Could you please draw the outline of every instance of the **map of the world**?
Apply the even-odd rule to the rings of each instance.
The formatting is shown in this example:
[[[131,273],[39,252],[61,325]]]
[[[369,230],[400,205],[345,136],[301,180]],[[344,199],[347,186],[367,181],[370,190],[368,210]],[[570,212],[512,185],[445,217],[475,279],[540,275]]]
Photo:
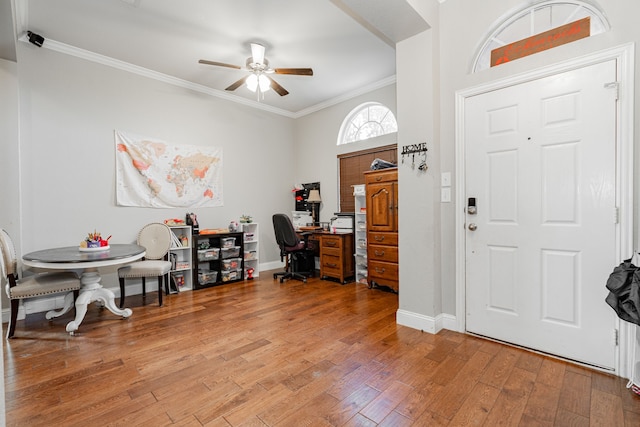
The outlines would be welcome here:
[[[174,145],[152,138],[115,131],[116,156],[117,204],[121,206],[130,206],[164,208],[185,207],[210,207],[223,205],[222,180],[222,149],[208,146]]]

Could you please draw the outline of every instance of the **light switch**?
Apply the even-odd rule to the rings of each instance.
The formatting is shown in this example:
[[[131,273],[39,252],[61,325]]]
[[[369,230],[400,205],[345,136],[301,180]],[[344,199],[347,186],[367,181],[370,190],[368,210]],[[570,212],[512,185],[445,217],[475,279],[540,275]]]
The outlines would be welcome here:
[[[441,175],[441,187],[450,187],[451,185],[451,173],[449,172],[442,172]]]
[[[448,186],[447,188],[441,188],[441,202],[446,203],[452,202],[451,201],[451,190]]]

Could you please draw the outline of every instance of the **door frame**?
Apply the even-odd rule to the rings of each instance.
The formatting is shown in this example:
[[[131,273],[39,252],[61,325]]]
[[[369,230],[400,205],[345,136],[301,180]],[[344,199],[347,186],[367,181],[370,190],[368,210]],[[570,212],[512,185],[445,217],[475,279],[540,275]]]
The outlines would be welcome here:
[[[465,102],[466,98],[482,94],[615,59],[617,63],[618,98],[616,132],[616,199],[618,222],[616,228],[616,259],[622,260],[633,254],[635,243],[633,232],[634,219],[633,214],[634,197],[633,188],[633,172],[634,160],[633,156],[634,106],[634,43],[630,43],[527,72],[457,91],[455,95],[455,145],[456,211],[455,220],[456,262],[456,329],[461,332],[466,332],[466,230],[465,197],[466,193],[465,148]],[[619,332],[619,345],[616,350],[615,373],[622,377],[630,377],[632,371],[635,330],[629,323],[620,321],[616,316],[616,327]],[[603,290],[607,278],[603,278]]]

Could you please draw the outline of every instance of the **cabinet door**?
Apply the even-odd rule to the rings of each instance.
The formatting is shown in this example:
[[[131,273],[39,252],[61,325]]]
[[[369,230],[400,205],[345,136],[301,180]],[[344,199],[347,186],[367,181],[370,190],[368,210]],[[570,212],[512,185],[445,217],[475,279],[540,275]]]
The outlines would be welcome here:
[[[396,183],[392,182],[383,182],[381,183],[374,183],[367,185],[367,213],[368,229],[371,231],[397,231],[396,205],[397,203],[396,187]]]

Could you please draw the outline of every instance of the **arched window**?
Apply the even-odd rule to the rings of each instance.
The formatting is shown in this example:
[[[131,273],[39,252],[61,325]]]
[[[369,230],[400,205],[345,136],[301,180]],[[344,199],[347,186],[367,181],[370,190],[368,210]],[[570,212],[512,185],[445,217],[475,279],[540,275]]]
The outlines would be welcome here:
[[[557,0],[549,1],[539,0],[533,4],[509,13],[498,22],[479,49],[472,67],[472,72],[476,72],[490,68],[491,51],[503,46],[575,21],[583,18],[590,17],[590,35],[595,35],[609,30],[610,26],[602,11],[591,1],[567,1]]]
[[[379,103],[371,103],[362,104],[357,107],[348,114],[341,126],[338,138],[337,145],[346,144],[371,138],[395,132],[397,132],[397,123],[394,114],[385,106]]]

